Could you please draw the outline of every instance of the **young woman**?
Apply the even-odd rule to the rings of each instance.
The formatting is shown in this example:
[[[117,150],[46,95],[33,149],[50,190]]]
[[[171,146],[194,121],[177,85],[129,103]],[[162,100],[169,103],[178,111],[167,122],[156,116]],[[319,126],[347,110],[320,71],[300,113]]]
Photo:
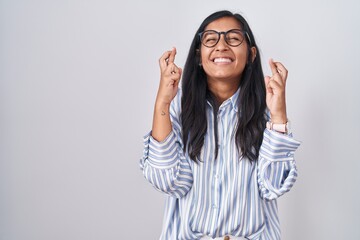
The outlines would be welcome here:
[[[285,93],[287,70],[280,62],[269,61],[272,75],[264,78],[258,48],[249,25],[241,15],[225,11],[221,11],[212,14],[203,21],[194,37],[183,72],[175,63],[176,48],[164,53],[159,61],[161,72],[160,83],[155,104],[152,131],[144,137],[145,150],[140,165],[146,179],[158,190],[168,195],[165,212],[161,239],[246,239],[273,240],[280,239],[280,228],[276,199],[291,189],[297,177],[294,154],[300,143],[292,138],[289,128],[286,110]],[[178,84],[182,76],[182,88],[178,90]]]

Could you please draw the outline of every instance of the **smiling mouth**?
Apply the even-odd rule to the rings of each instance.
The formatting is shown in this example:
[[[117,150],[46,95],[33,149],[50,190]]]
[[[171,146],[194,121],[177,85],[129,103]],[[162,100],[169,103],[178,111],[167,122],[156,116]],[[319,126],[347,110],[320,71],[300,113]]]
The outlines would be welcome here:
[[[214,58],[213,61],[215,63],[231,63],[232,61],[232,59],[228,58]]]

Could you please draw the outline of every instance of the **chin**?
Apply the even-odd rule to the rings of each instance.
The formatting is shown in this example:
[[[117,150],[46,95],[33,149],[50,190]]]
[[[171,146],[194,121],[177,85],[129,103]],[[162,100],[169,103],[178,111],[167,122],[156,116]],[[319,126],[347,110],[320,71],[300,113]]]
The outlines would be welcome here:
[[[217,73],[208,75],[207,74],[208,78],[219,79],[239,79],[241,77],[241,73],[237,74],[230,74],[227,72],[228,73],[223,72],[219,72]]]

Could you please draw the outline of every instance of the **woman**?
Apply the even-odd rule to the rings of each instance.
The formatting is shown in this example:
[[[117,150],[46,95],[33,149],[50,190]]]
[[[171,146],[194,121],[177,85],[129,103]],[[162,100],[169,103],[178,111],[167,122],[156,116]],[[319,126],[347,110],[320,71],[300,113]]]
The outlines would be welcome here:
[[[145,149],[140,165],[146,179],[158,190],[168,195],[165,212],[161,239],[252,239],[269,240],[280,239],[280,230],[276,199],[292,188],[297,176],[294,153],[300,143],[291,137],[288,127],[285,98],[285,87],[287,76],[287,69],[280,63],[269,60],[272,76],[263,76],[258,48],[249,25],[241,15],[225,11],[219,11],[206,18],[195,34],[183,72],[174,62],[176,53],[176,48],[164,53],[159,61],[161,72],[160,83],[155,104],[152,130],[144,139]],[[182,75],[182,89],[177,88]]]

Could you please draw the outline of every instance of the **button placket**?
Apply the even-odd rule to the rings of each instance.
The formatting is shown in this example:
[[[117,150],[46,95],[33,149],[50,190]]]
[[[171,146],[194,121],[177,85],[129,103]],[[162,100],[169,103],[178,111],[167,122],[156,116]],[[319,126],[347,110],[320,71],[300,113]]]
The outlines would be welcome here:
[[[220,170],[223,160],[223,149],[222,151],[223,145],[223,121],[222,117],[224,113],[223,109],[219,109],[217,117],[218,125],[217,123],[218,138],[218,142],[216,143],[218,147],[218,156],[216,164],[215,162],[214,181],[214,202],[212,205],[213,210],[216,211],[219,209],[218,203],[219,204],[220,195],[219,191],[221,183],[220,179],[220,175],[221,168]],[[217,214],[214,214],[214,216],[217,220]]]

